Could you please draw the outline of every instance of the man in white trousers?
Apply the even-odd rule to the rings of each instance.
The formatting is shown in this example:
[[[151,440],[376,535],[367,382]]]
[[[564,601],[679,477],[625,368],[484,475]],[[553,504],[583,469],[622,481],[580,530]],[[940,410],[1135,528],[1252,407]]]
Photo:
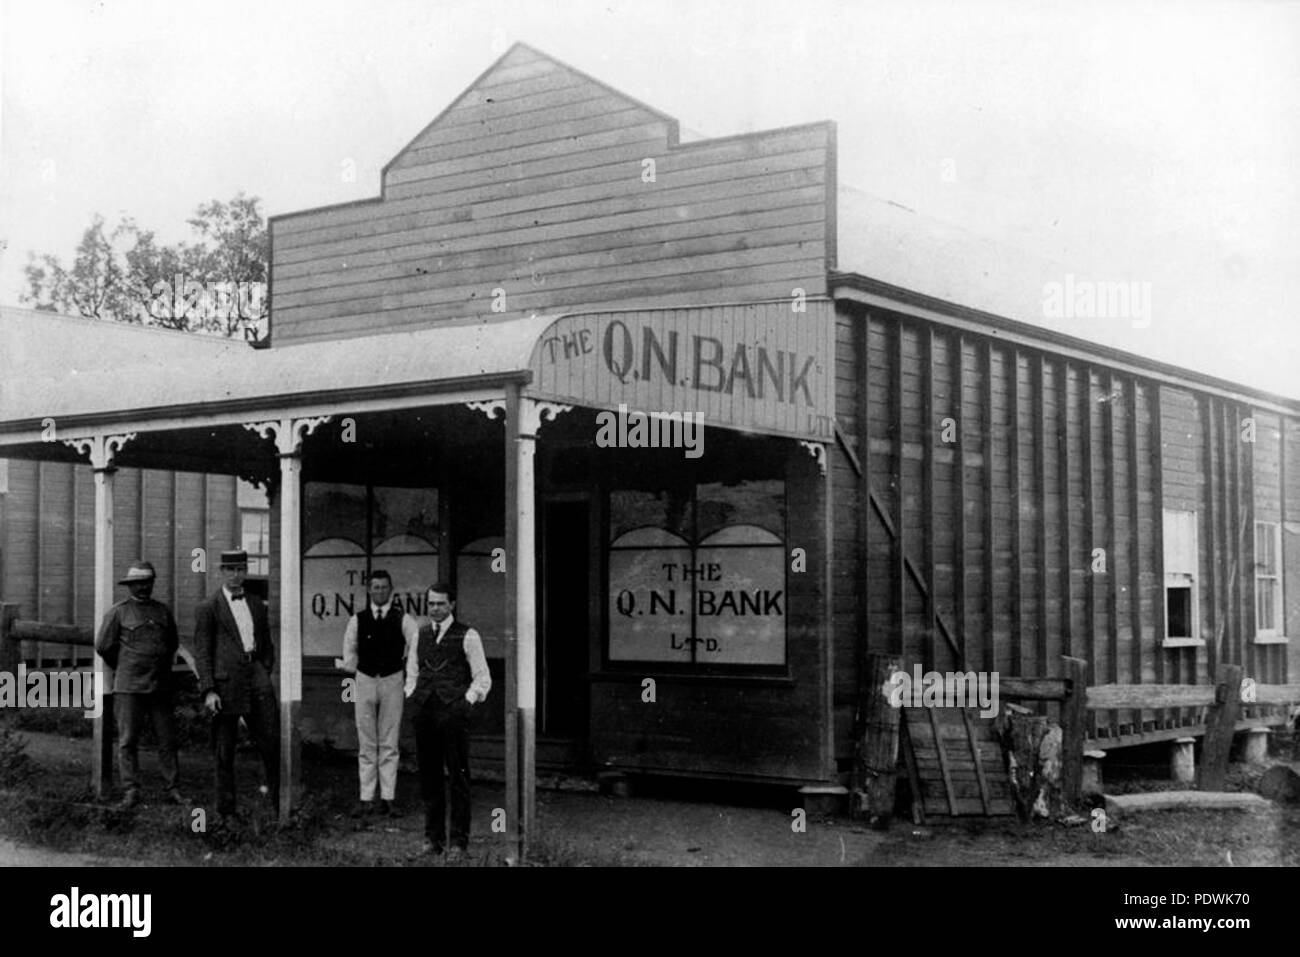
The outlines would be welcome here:
[[[368,605],[350,618],[344,633],[342,665],[344,670],[355,673],[355,718],[357,727],[360,799],[356,814],[368,817],[378,806],[388,815],[395,813],[395,804],[401,722],[403,709],[406,659],[419,633],[417,622],[392,600],[393,588],[391,577],[387,571],[376,569],[368,576]]]

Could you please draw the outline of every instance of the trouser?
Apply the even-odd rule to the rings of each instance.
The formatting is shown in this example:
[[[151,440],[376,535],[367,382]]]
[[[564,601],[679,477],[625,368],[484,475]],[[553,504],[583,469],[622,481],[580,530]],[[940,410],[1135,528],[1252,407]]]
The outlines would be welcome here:
[[[355,698],[355,714],[358,737],[358,754],[360,797],[361,801],[374,801],[378,786],[379,796],[386,801],[394,801],[400,756],[399,743],[404,697],[404,676],[401,671],[379,678],[375,678],[358,671],[356,675]]]
[[[444,765],[449,779],[451,814],[450,836],[452,845],[463,849],[468,846],[470,822],[470,799],[468,718],[471,707],[462,697],[448,705],[443,703],[435,694],[430,696],[414,718],[422,795],[425,805],[425,835],[436,847],[445,845],[447,801],[445,790]]]
[[[256,682],[251,691],[248,711],[243,714],[222,711],[213,718],[213,732],[216,772],[217,810],[222,815],[236,811],[235,759],[239,717],[243,717],[263,763],[266,783],[273,806],[278,806],[279,774],[279,735],[278,706],[270,682]]]
[[[165,788],[169,791],[178,787],[179,775],[176,738],[170,694],[162,690],[150,693],[128,693],[118,692],[114,694],[114,712],[119,736],[118,751],[120,774],[124,790],[133,791],[140,787],[140,778],[138,756],[138,742],[146,720],[151,720],[158,742],[158,757]]]

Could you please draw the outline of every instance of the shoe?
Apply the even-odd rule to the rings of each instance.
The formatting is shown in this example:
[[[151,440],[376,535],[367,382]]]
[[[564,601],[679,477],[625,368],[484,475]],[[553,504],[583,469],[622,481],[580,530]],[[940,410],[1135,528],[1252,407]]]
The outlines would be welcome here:
[[[178,789],[172,788],[167,793],[166,798],[169,803],[176,805],[186,805],[190,802]]]
[[[385,816],[390,818],[398,816],[395,800],[383,800],[381,803],[381,813]]]
[[[370,816],[374,813],[375,805],[374,801],[359,800],[353,810],[351,816],[354,818],[365,818]]]
[[[457,863],[467,856],[467,849],[458,846],[454,846],[447,852],[446,859],[448,863]]]
[[[122,809],[128,809],[136,807],[140,802],[138,790],[131,789],[126,791],[120,805]]]

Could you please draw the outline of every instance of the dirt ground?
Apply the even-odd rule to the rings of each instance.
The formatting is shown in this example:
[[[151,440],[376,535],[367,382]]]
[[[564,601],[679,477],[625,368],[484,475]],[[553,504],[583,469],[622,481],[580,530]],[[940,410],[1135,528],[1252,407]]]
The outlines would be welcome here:
[[[596,794],[588,782],[567,782],[582,789],[538,790],[538,829],[530,863],[555,866],[1114,866],[1187,865],[1205,866],[1300,865],[1300,809],[1273,807],[1257,812],[1161,812],[1130,821],[1100,834],[1087,827],[999,820],[920,828],[898,818],[887,831],[872,831],[847,818],[810,816],[799,832],[783,791],[727,799],[677,786],[667,792],[618,797]],[[422,826],[415,776],[404,771],[399,782],[399,816],[365,821],[352,818],[356,770],[347,761],[313,762],[305,770],[306,795],[302,819],[286,830],[255,800],[256,757],[240,754],[241,799],[246,818],[232,830],[194,833],[194,809],[161,805],[156,789],[135,812],[102,808],[86,794],[89,741],[24,731],[33,772],[21,788],[0,794],[0,865],[144,863],[183,866],[302,864],[328,866],[426,866],[443,862],[418,857]],[[474,785],[473,833],[466,866],[506,864],[504,837],[491,831],[494,811],[505,804],[500,783],[479,782]],[[210,798],[210,760],[205,753],[182,753],[188,795],[199,804]],[[146,777],[155,766],[153,753],[141,754]]]

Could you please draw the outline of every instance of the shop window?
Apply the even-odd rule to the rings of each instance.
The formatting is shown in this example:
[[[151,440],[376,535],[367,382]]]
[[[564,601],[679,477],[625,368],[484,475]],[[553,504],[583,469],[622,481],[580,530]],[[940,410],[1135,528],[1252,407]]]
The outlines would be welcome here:
[[[1163,514],[1163,555],[1165,600],[1166,645],[1201,643],[1198,626],[1198,571],[1197,512],[1166,509]]]
[[[405,489],[334,483],[306,482],[303,506],[302,615],[304,656],[336,657],[341,653],[343,633],[348,617],[366,605],[368,575],[373,568],[389,571],[394,585],[393,600],[411,614],[424,614],[426,587],[439,578],[438,531],[438,493],[436,489]]]
[[[1281,617],[1283,605],[1282,594],[1280,522],[1255,522],[1255,575],[1256,631],[1257,639],[1276,639],[1282,637]]]
[[[394,587],[394,600],[400,601],[409,613],[419,615],[427,614],[427,587],[438,580],[438,495],[436,489],[371,487],[370,540],[371,566],[385,569],[391,574]]]
[[[784,482],[776,480],[694,486],[689,492],[614,491],[609,494],[610,538],[608,553],[608,658],[611,663],[658,663],[678,666],[781,667],[786,664],[787,591],[784,534]]]

